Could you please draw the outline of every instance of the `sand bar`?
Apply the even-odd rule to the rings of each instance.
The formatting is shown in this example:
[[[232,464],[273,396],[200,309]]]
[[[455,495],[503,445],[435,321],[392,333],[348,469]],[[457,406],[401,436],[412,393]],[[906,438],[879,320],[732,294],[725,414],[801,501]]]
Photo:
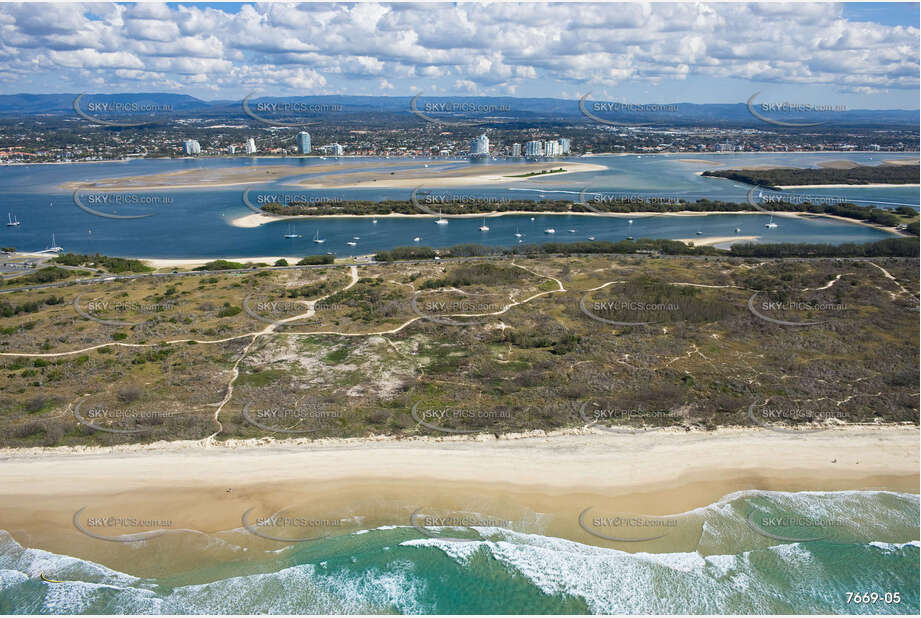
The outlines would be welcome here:
[[[317,189],[335,188],[340,189],[363,188],[414,188],[420,185],[432,187],[466,187],[470,186],[504,184],[558,177],[566,174],[603,171],[608,170],[607,166],[569,161],[547,161],[543,162],[480,165],[474,164],[462,168],[446,170],[419,167],[408,170],[399,170],[387,173],[375,172],[366,172],[330,175],[323,177],[306,179],[296,184],[302,188]],[[563,171],[524,177],[524,175],[563,167]]]
[[[90,181],[74,181],[61,184],[61,188],[69,190],[104,191],[147,191],[179,189],[196,189],[224,187],[272,182],[288,177],[309,174],[319,174],[354,169],[390,167],[413,165],[415,161],[347,161],[300,166],[292,165],[264,165],[200,168],[145,175],[109,178]],[[435,162],[428,165],[436,167],[457,163],[455,162]]]

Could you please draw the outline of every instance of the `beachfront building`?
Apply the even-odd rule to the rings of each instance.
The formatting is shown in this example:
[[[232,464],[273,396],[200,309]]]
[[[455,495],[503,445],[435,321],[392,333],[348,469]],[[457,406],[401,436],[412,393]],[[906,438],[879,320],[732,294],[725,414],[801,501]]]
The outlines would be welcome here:
[[[201,148],[199,142],[195,140],[185,140],[184,145],[184,151],[186,155],[193,155],[200,154]]]
[[[560,155],[567,155],[571,153],[571,140],[568,138],[560,138],[558,141],[560,148]]]
[[[311,146],[311,138],[309,132],[300,132],[297,137],[298,150],[302,154],[310,154],[312,149]]]
[[[528,141],[525,145],[525,156],[533,158],[534,157],[540,157],[544,156],[544,146],[542,141]]]
[[[344,147],[337,143],[333,143],[330,147],[331,152],[332,156],[339,157],[344,156]]]
[[[228,146],[227,149],[228,154],[233,155],[234,155],[236,150],[235,145],[232,145],[232,144]]]
[[[474,157],[487,157],[489,154],[489,146],[490,148],[489,140],[485,133],[471,141],[470,148],[470,155]]]
[[[257,149],[253,138],[249,138],[246,143],[245,150],[246,154],[253,154],[257,152]]]
[[[513,157],[520,157],[522,152],[520,143],[514,143],[512,144],[511,155]]]
[[[544,155],[547,157],[552,157],[559,156],[560,152],[560,144],[556,141],[547,141],[544,146]]]

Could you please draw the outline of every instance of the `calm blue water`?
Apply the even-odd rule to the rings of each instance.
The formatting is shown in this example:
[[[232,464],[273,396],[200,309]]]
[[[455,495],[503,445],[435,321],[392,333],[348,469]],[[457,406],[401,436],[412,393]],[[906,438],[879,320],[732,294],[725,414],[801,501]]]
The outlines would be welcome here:
[[[523,242],[583,240],[592,235],[598,240],[620,240],[628,236],[674,239],[713,236],[751,235],[762,236],[760,242],[868,242],[888,237],[883,231],[841,222],[781,219],[779,229],[764,229],[768,217],[739,215],[636,218],[632,225],[622,218],[542,215],[537,217],[507,216],[489,219],[490,232],[479,232],[480,220],[453,219],[447,226],[437,226],[429,219],[379,219],[375,225],[370,219],[342,218],[298,222],[296,229],[302,239],[283,239],[290,224],[281,221],[250,229],[232,227],[229,221],[251,212],[243,202],[244,187],[128,193],[135,203],[118,205],[90,203],[102,194],[81,191],[81,202],[103,212],[125,215],[154,214],[141,220],[113,220],[94,216],[76,207],[72,192],[59,189],[61,183],[193,169],[284,164],[304,171],[295,178],[310,178],[310,168],[333,160],[253,159],[151,160],[90,164],[12,166],[0,167],[0,218],[10,213],[23,223],[18,227],[0,226],[0,245],[31,251],[47,248],[54,232],[56,243],[68,251],[139,257],[295,256],[331,251],[343,257],[412,244],[416,236],[423,245],[438,247],[470,242],[509,247],[517,243],[516,230],[523,234]],[[844,159],[872,165],[886,159],[918,157],[914,154],[776,154],[597,156],[578,160],[608,167],[605,171],[523,180],[501,188],[464,188],[438,191],[469,196],[514,199],[576,199],[581,191],[676,195],[689,201],[704,198],[744,202],[749,188],[731,181],[700,177],[695,173],[707,169],[753,165],[813,166],[822,161]],[[409,200],[410,189],[302,190],[290,185],[248,185],[250,203],[258,204],[259,196],[275,194],[301,198],[382,199]],[[843,196],[857,203],[891,207],[904,204],[919,207],[918,188],[801,189],[800,194]],[[688,163],[680,159],[700,159],[714,164]],[[315,234],[327,241],[320,246],[311,241]],[[406,167],[419,166],[421,160],[407,160]],[[553,236],[542,233],[548,226],[557,229]],[[422,190],[437,191],[436,181]],[[485,168],[499,161],[478,164]]]
[[[659,553],[631,553],[533,533],[478,527],[471,542],[455,542],[426,537],[410,526],[389,526],[298,544],[241,554],[247,532],[231,531],[206,537],[188,535],[184,551],[199,551],[214,558],[201,567],[154,577],[141,577],[84,560],[25,547],[0,530],[0,613],[153,614],[333,613],[540,614],[694,613],[783,614],[915,614],[919,611],[918,495],[869,492],[740,492],[699,510],[699,541],[694,549]],[[759,516],[805,518],[835,526],[834,534],[819,541],[783,542],[758,534],[747,523],[755,507]],[[168,536],[128,544],[110,543],[140,560],[165,555],[155,547]],[[847,604],[847,592],[877,592],[881,600],[867,605]],[[901,602],[886,604],[883,595],[898,592]],[[810,530],[785,530],[788,535],[816,534]],[[41,572],[64,583],[40,582]]]

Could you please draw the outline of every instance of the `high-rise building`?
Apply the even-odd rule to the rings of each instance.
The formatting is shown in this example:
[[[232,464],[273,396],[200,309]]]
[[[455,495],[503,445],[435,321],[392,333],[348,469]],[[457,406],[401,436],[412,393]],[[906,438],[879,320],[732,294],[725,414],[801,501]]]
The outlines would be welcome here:
[[[521,144],[519,143],[513,143],[512,145],[511,156],[514,157],[520,157],[521,155]]]
[[[311,138],[309,132],[300,132],[297,137],[298,149],[301,154],[307,154],[311,153]]]
[[[337,143],[334,143],[328,147],[331,152],[332,156],[340,157],[344,155],[344,147]]]
[[[190,155],[199,154],[201,151],[199,141],[189,139],[184,141],[184,151],[186,155]]]
[[[485,133],[471,141],[470,148],[470,155],[476,157],[486,157],[489,153],[489,140]]]
[[[529,141],[525,143],[525,157],[540,157],[544,156],[544,146],[542,141]]]
[[[560,144],[556,141],[548,141],[544,143],[544,156],[548,157],[552,157],[560,155]]]
[[[227,149],[228,154],[234,155],[236,150],[235,145],[232,145],[232,144],[228,146]]]
[[[560,138],[558,141],[560,148],[560,154],[566,155],[571,153],[571,140],[568,138]]]
[[[249,138],[246,143],[245,150],[247,154],[253,154],[257,152],[257,149],[253,138]]]

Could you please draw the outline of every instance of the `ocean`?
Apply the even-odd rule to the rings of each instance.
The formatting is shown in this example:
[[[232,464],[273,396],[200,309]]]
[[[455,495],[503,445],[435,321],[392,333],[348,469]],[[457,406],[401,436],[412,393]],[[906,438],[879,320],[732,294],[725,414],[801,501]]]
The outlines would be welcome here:
[[[919,496],[912,494],[874,491],[802,492],[744,491],[689,513],[698,540],[693,548],[645,554],[641,547],[629,551],[500,527],[436,528],[424,532],[408,524],[359,529],[315,541],[256,548],[244,529],[182,540],[185,551],[200,552],[203,560],[193,569],[170,568],[170,548],[180,541],[161,537],[117,545],[117,551],[161,561],[161,574],[141,577],[79,558],[25,547],[7,532],[0,532],[0,613],[155,614],[325,613],[458,614],[496,613],[573,614],[625,613],[856,614],[917,614],[919,610]],[[41,573],[61,584],[41,581]],[[868,602],[853,603],[854,593]]]
[[[231,187],[122,192],[117,204],[103,191],[66,191],[59,186],[67,182],[234,166],[291,165],[297,175],[288,181],[310,178],[312,166],[335,164],[332,160],[302,159],[239,158],[233,159],[174,159],[74,164],[0,166],[0,218],[15,217],[22,225],[14,227],[0,226],[0,245],[31,252],[49,247],[52,239],[66,251],[134,257],[179,258],[297,256],[330,252],[344,258],[412,244],[439,247],[470,243],[507,247],[522,243],[595,239],[617,241],[630,237],[685,239],[700,237],[761,236],[759,242],[867,243],[891,236],[880,230],[830,219],[779,219],[779,228],[765,229],[769,215],[637,216],[632,223],[621,217],[557,215],[522,216],[510,215],[489,219],[489,231],[480,231],[480,219],[451,219],[448,225],[435,225],[433,219],[335,218],[295,222],[299,238],[284,238],[291,224],[283,220],[248,229],[231,226],[231,222],[267,201],[354,200],[410,200],[412,189],[342,189],[308,190],[277,182]],[[580,199],[580,195],[618,194],[651,198],[710,199],[745,203],[751,187],[727,180],[698,176],[701,170],[752,165],[814,166],[824,161],[845,159],[871,165],[887,159],[918,157],[917,153],[740,153],[725,155],[703,154],[584,157],[571,160],[606,166],[604,171],[522,179],[502,187],[488,186],[439,190],[436,180],[419,189],[468,199]],[[918,187],[850,187],[842,189],[800,189],[795,194],[845,198],[861,205],[875,204],[888,209],[903,205],[919,208]],[[109,215],[145,217],[138,219],[115,219],[96,216],[77,204]],[[417,167],[429,160],[407,160],[404,167]],[[506,160],[481,164],[484,170]],[[396,161],[366,159],[370,164]],[[546,228],[555,228],[556,234],[545,234]],[[316,236],[326,243],[312,243]]]

